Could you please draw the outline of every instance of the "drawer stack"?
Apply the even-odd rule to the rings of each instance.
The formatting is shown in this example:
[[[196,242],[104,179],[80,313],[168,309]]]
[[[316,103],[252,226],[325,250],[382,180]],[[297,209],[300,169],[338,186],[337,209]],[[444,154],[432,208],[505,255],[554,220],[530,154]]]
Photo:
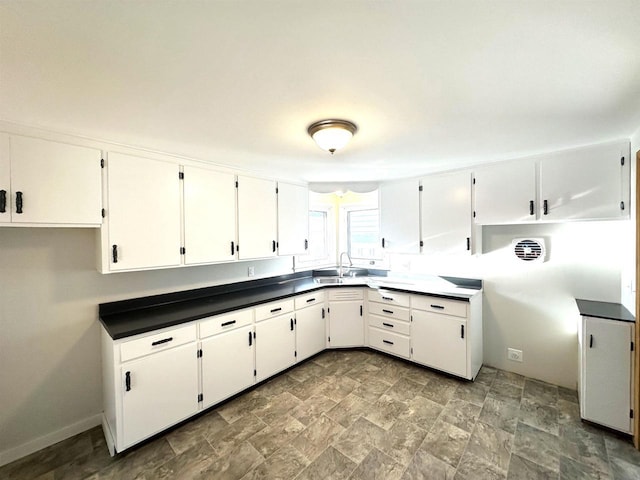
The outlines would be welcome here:
[[[410,343],[410,295],[402,293],[380,290],[369,290],[368,295],[368,327],[369,345],[373,348],[406,358],[410,358],[411,354]]]

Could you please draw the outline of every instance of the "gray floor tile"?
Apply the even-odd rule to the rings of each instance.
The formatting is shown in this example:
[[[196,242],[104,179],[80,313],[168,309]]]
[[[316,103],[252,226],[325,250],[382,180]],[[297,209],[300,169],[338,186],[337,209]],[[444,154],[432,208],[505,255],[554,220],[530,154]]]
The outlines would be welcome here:
[[[447,404],[441,414],[440,418],[444,421],[454,425],[468,432],[472,432],[482,408],[482,407],[467,401],[456,398],[452,398]]]
[[[456,469],[446,462],[440,459],[435,457],[427,451],[419,449],[402,476],[400,480],[453,480],[456,473]]]
[[[305,456],[297,450],[291,446],[284,446],[256,467],[249,471],[246,475],[242,477],[242,480],[286,480],[295,478],[309,463]]]
[[[259,431],[250,437],[248,441],[263,457],[267,458],[277,451],[282,446],[288,443],[305,429],[305,425],[289,415],[282,418],[277,422]]]
[[[559,476],[558,472],[546,468],[518,455],[512,454],[507,477],[508,480],[558,480]]]
[[[607,472],[603,472],[586,465],[565,457],[560,457],[560,480],[608,480],[614,478]]]
[[[305,425],[308,426],[320,417],[320,415],[330,410],[335,407],[337,403],[321,394],[315,394],[296,407],[291,412],[291,416],[292,416]]]
[[[387,430],[394,424],[400,414],[409,408],[406,404],[384,393],[376,402],[371,405],[371,408],[365,416],[370,421]]]
[[[358,466],[348,479],[353,480],[399,480],[403,473],[404,467],[382,452],[374,448]]]
[[[333,446],[356,463],[362,462],[376,445],[380,444],[383,438],[388,434],[387,431],[364,418],[360,417],[334,441]]]
[[[475,427],[472,434],[467,447],[467,452],[494,465],[501,471],[507,472],[513,444],[513,435],[493,426],[478,422]]]
[[[344,427],[348,427],[361,416],[367,413],[371,408],[370,404],[361,398],[353,394],[349,394],[345,398],[326,413],[327,416]]]
[[[558,411],[556,407],[546,404],[542,404],[535,400],[525,397],[521,400],[519,416],[520,420],[526,424],[547,432],[557,436],[559,433]]]
[[[456,468],[466,448],[471,434],[455,426],[439,420],[434,425],[422,444],[419,448],[428,452],[435,457],[443,461]]]
[[[486,460],[486,459],[478,457],[468,451],[463,456],[459,464],[455,477],[456,480],[502,480],[506,478],[506,471],[500,468],[493,463]]]
[[[293,445],[311,461],[315,460],[325,449],[345,431],[343,427],[323,414],[315,422],[310,425],[294,439],[292,441]]]
[[[296,480],[342,480],[348,478],[352,472],[356,469],[357,464],[352,461],[334,448],[328,447],[324,452],[302,471]]]
[[[195,479],[210,479],[214,478],[217,480],[239,480],[251,470],[264,462],[264,458],[257,452],[249,442],[243,442],[239,444],[226,455],[219,457],[207,468],[192,478]]]
[[[515,433],[519,415],[519,405],[514,405],[510,403],[506,403],[490,397],[488,397],[485,401],[478,419],[480,421],[498,428],[510,433]]]
[[[432,426],[440,415],[444,408],[443,406],[433,401],[420,396],[417,396],[407,403],[407,409],[400,413],[398,418],[414,424],[427,432],[431,429]]]
[[[515,434],[513,446],[513,452],[529,460],[556,472],[559,472],[559,459],[560,443],[558,437],[549,433],[519,422]]]
[[[392,458],[401,465],[406,466],[422,443],[426,436],[427,432],[410,423],[399,419],[387,433],[387,434],[377,439],[375,446],[380,450]]]

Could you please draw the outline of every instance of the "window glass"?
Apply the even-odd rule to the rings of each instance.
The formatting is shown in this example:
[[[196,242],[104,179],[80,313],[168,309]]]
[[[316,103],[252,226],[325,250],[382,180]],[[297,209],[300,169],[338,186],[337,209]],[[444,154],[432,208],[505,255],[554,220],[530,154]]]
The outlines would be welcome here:
[[[352,210],[347,213],[348,245],[349,256],[353,259],[381,259],[383,255],[380,245],[379,238],[379,214],[378,209],[370,209],[366,210]]]

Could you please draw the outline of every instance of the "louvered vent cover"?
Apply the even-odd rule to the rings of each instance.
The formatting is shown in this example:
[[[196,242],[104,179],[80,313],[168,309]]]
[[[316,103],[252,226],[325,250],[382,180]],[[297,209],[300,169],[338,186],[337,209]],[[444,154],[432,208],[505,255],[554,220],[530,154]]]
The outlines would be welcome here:
[[[518,259],[529,262],[544,262],[546,253],[544,239],[536,238],[531,238],[529,239],[515,239],[512,243],[514,254]]]

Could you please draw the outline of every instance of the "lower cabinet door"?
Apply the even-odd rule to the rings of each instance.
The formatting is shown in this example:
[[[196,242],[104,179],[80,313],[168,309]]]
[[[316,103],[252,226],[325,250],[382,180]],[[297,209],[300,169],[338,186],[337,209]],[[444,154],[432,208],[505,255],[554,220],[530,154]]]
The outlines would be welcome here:
[[[321,304],[305,308],[296,312],[296,335],[297,341],[296,345],[298,361],[305,359],[325,349],[326,328],[325,313],[325,307]]]
[[[256,333],[256,381],[259,382],[291,366],[296,363],[295,352],[295,321],[294,312],[289,314],[283,315],[259,322],[255,325]]]
[[[352,300],[348,301],[338,301],[329,303],[329,316],[330,320],[329,325],[330,332],[329,333],[331,347],[351,347],[364,345],[364,329],[363,306],[362,300]]]
[[[467,378],[467,322],[463,318],[447,315],[441,315],[428,312],[413,310],[413,322],[411,327],[412,359],[417,362],[452,374]]]
[[[196,344],[192,343],[126,363],[121,366],[122,390],[122,438],[119,450],[126,448],[196,413],[198,409],[198,373]]]
[[[202,341],[201,347],[202,351],[202,381],[203,407],[206,408],[223,400],[253,385],[254,381],[254,354],[253,325],[220,334]]]

